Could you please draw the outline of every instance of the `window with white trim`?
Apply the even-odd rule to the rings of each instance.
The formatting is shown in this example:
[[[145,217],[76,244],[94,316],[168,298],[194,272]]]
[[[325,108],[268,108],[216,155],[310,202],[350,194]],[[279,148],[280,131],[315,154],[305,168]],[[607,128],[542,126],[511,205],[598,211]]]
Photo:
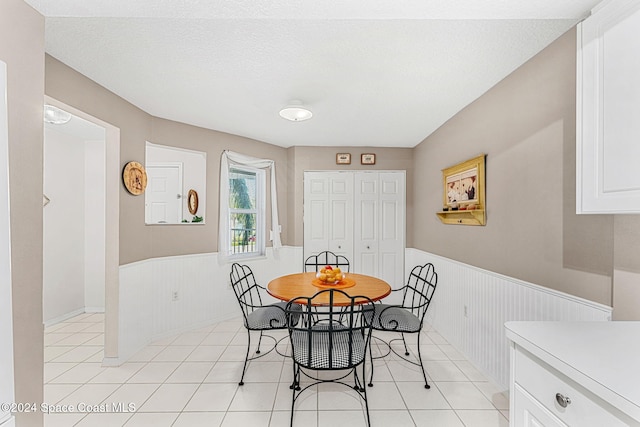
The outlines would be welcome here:
[[[240,258],[265,255],[266,238],[265,233],[266,192],[265,170],[247,166],[229,165],[228,179],[229,197],[229,258]]]

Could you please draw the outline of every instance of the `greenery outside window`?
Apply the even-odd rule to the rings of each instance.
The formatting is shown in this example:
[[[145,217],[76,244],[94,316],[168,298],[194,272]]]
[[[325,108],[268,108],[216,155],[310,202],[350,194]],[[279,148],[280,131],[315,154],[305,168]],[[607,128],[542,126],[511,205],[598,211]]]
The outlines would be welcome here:
[[[265,199],[266,187],[264,170],[250,167],[233,165],[229,167],[228,179],[229,197],[229,230],[229,258],[239,258],[260,256],[265,254]]]

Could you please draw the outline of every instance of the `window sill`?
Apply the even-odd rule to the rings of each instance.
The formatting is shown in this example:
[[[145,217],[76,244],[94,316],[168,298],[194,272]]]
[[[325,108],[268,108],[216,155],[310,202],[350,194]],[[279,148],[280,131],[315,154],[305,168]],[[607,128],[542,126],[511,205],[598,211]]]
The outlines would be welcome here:
[[[267,258],[266,253],[262,254],[256,253],[252,253],[250,254],[239,254],[229,255],[228,259],[230,263],[233,262],[244,261],[257,260],[265,259]]]

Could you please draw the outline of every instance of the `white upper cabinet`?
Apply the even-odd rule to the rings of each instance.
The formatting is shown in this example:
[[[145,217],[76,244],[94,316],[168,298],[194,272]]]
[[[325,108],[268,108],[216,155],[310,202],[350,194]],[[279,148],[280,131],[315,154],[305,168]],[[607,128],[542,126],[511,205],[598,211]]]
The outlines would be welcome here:
[[[612,0],[602,2],[593,11],[592,15],[578,25],[577,58],[577,213],[640,213],[640,2],[636,0]]]

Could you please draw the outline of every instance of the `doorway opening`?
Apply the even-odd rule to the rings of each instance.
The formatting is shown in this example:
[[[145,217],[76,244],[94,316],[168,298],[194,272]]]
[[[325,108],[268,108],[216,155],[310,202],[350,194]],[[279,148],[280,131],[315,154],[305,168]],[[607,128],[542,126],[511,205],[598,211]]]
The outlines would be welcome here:
[[[66,360],[73,362],[78,358],[91,357],[102,364],[110,357],[117,357],[118,331],[117,317],[118,309],[119,230],[119,181],[120,169],[119,150],[120,142],[119,129],[74,108],[47,97],[44,103],[57,107],[72,116],[65,124],[45,123],[44,138],[43,226],[43,318],[45,325],[45,364]],[[78,348],[79,344],[96,346],[92,349]],[[95,354],[87,355],[94,350]]]

